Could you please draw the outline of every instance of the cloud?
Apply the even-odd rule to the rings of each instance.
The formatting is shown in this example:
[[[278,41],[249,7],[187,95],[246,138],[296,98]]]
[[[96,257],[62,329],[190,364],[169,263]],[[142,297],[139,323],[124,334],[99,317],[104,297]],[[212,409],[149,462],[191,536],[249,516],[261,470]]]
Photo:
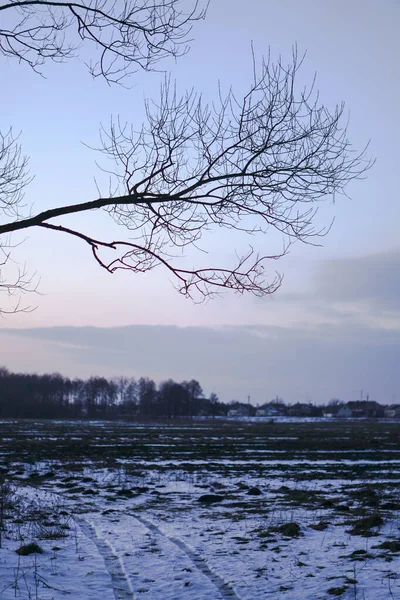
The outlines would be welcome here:
[[[13,370],[48,372],[57,371],[70,376],[112,375],[150,376],[158,382],[169,377],[179,380],[197,378],[207,392],[216,391],[225,402],[234,399],[245,400],[250,393],[253,403],[266,401],[277,394],[289,402],[303,401],[326,402],[333,396],[348,400],[357,398],[362,387],[374,400],[391,402],[394,394],[400,395],[400,375],[398,367],[400,352],[400,332],[370,328],[357,323],[286,327],[263,326],[209,327],[133,326],[114,328],[76,327],[56,327],[20,330],[3,330],[0,334],[0,363]]]
[[[361,389],[380,402],[392,402],[394,394],[400,399],[400,371],[397,366],[400,355],[400,250],[367,256],[324,261],[316,272],[313,290],[294,294],[279,294],[268,307],[267,318],[262,325],[257,323],[263,304],[255,303],[254,313],[242,312],[250,318],[247,325],[181,327],[170,325],[136,325],[117,327],[44,327],[32,329],[3,329],[0,333],[0,363],[13,370],[48,372],[57,371],[72,377],[98,375],[150,376],[158,382],[171,377],[178,381],[194,378],[199,380],[206,392],[216,391],[225,402],[234,399],[245,400],[250,393],[253,403],[266,401],[278,394],[289,402],[303,401],[324,402],[335,396],[349,401],[358,397]]]
[[[319,269],[316,290],[317,297],[327,302],[340,303],[352,302],[367,306],[370,310],[400,312],[400,248],[392,251],[355,258],[347,258],[331,260],[324,262]]]
[[[358,257],[352,257],[320,261],[314,271],[314,275],[307,289],[301,292],[277,294],[276,300],[275,313],[281,323],[291,323],[297,327],[303,324],[307,326],[327,323],[350,326],[358,325],[376,329],[400,329],[400,248],[395,250]]]

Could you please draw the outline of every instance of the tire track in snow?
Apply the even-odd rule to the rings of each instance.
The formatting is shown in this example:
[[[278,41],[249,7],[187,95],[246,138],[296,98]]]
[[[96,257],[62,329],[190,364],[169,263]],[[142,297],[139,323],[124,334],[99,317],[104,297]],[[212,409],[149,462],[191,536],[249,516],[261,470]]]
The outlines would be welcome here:
[[[172,542],[189,557],[196,567],[199,570],[212,582],[219,592],[223,599],[230,600],[240,600],[240,597],[236,593],[229,583],[228,583],[216,573],[212,571],[203,557],[195,551],[189,548],[182,540],[163,533],[155,524],[142,517],[135,516],[135,518],[144,525],[152,532],[167,539]]]
[[[98,536],[95,527],[82,518],[75,519],[85,536],[93,541],[103,559],[111,578],[115,600],[135,600],[135,598],[129,578],[125,570],[123,563],[108,542]]]

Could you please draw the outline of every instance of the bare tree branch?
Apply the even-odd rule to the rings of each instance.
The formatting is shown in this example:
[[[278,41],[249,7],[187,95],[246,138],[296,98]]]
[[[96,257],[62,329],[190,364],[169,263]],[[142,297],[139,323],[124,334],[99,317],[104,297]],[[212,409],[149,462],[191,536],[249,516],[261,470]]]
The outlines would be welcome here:
[[[189,36],[193,22],[205,17],[208,1],[196,0],[94,0],[76,2],[65,2],[54,0],[13,0],[0,3],[0,53],[26,63],[38,73],[47,60],[62,62],[74,56],[80,43],[91,42],[97,57],[88,65],[93,76],[102,76],[109,82],[120,82],[138,69],[151,70],[161,60],[169,56],[178,57],[188,52]]]
[[[279,287],[282,281],[282,276],[277,274],[272,282],[266,284],[264,280],[264,261],[279,259],[282,255],[259,257],[251,247],[247,255],[239,257],[234,268],[207,268],[185,269],[177,267],[167,256],[145,246],[126,241],[120,241],[106,242],[98,240],[67,227],[45,223],[41,223],[40,227],[66,233],[84,241],[91,247],[94,258],[101,267],[112,273],[120,269],[128,270],[137,273],[142,273],[150,270],[159,265],[163,266],[174,276],[177,290],[185,296],[202,300],[216,296],[221,289],[228,289],[239,293],[250,292],[260,297],[265,295],[274,293]],[[118,251],[122,249],[122,253],[118,258],[108,261],[101,257],[100,250],[105,248]]]
[[[28,159],[22,153],[21,148],[18,142],[18,137],[13,134],[12,127],[4,134],[0,132],[0,227],[3,220],[13,219],[13,221],[18,219],[23,208],[24,190],[32,179],[27,171]],[[8,308],[0,307],[0,315],[31,310],[30,306],[21,304],[21,295],[27,292],[35,291],[34,276],[29,278],[24,267],[22,271],[17,265],[14,274],[10,275],[11,253],[12,247],[9,242],[1,240],[0,249],[0,293],[6,294]]]
[[[4,243],[0,248],[0,293],[6,296],[6,307],[0,305],[0,316],[20,312],[29,312],[36,308],[31,305],[22,303],[22,296],[28,293],[37,292],[38,281],[35,282],[35,275],[28,276],[25,268],[21,268],[14,264],[15,268],[15,273],[12,277],[8,271],[5,276],[5,271],[12,263],[10,246]]]
[[[24,189],[32,180],[27,171],[28,159],[22,155],[21,148],[18,142],[18,136],[14,135],[11,127],[4,135],[0,130],[0,217],[17,218],[22,207]]]
[[[0,225],[0,235],[37,226],[65,233],[80,239],[90,246],[96,261],[111,273],[121,268],[142,273],[161,265],[174,276],[178,290],[186,296],[207,298],[224,289],[263,295],[273,293],[282,280],[278,274],[270,281],[266,275],[266,264],[284,255],[292,242],[314,243],[330,229],[316,229],[314,225],[318,203],[344,193],[349,182],[363,177],[372,164],[365,157],[365,151],[354,152],[348,139],[343,104],[331,111],[320,102],[313,83],[309,89],[296,90],[296,77],[302,62],[294,49],[292,62],[288,65],[279,60],[274,64],[270,58],[253,67],[253,80],[246,95],[240,99],[231,91],[224,95],[219,89],[218,101],[208,106],[194,90],[180,96],[168,77],[162,87],[159,102],[146,101],[146,122],[138,129],[117,120],[101,130],[101,151],[112,163],[106,171],[113,177],[115,193],[91,201],[52,208],[29,218],[22,218]],[[233,265],[195,266],[182,254],[187,249],[197,248],[209,231],[217,236],[222,231],[238,231],[251,237],[250,248],[234,258]],[[48,222],[55,218],[101,208],[106,209],[114,220],[129,231],[128,239],[117,241],[96,240],[80,231]],[[276,230],[284,242],[279,253],[265,251],[266,233]],[[102,253],[107,250],[119,255],[107,260]],[[256,241],[261,239],[261,249],[253,249]]]

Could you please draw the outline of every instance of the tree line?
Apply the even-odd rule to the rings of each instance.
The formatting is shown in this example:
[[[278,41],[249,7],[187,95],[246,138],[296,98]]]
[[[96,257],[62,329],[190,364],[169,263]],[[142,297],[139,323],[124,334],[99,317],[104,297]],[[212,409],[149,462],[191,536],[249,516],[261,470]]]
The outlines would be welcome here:
[[[64,377],[60,373],[44,374],[13,373],[4,367],[0,367],[0,418],[65,419],[99,419],[103,420],[124,419],[151,419],[160,418],[165,419],[199,417],[263,417],[271,419],[282,417],[309,417],[338,416],[383,417],[386,407],[371,400],[347,402],[332,398],[327,404],[300,403],[288,404],[278,397],[257,406],[244,402],[233,400],[227,403],[221,402],[215,393],[205,397],[202,387],[196,379],[186,380],[179,383],[170,378],[157,384],[149,377],[116,377],[109,379],[97,375],[86,379]],[[390,408],[397,410],[395,417],[400,416],[400,405],[394,405]],[[341,414],[339,410],[347,407],[347,412]]]
[[[158,385],[151,379],[144,376],[138,379],[123,377],[108,379],[104,377],[91,377],[85,380],[67,378],[58,373],[41,375],[37,374],[13,373],[3,367],[0,371],[0,418],[67,418],[112,419],[138,417],[149,418],[173,418],[205,415],[216,416],[227,414],[228,406],[219,401],[215,393],[206,399],[199,381],[193,380],[178,383],[169,378]]]

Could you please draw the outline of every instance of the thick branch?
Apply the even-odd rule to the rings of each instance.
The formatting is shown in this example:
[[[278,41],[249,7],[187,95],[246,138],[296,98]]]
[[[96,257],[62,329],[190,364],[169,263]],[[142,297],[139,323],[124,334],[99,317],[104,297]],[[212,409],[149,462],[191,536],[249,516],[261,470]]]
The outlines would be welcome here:
[[[106,199],[100,198],[96,200],[82,203],[49,209],[38,214],[32,217],[0,225],[0,235],[3,234],[22,230],[41,225],[50,219],[63,216],[107,207],[119,204],[134,204],[138,202],[137,198],[130,196],[120,196],[122,197],[104,198]]]

